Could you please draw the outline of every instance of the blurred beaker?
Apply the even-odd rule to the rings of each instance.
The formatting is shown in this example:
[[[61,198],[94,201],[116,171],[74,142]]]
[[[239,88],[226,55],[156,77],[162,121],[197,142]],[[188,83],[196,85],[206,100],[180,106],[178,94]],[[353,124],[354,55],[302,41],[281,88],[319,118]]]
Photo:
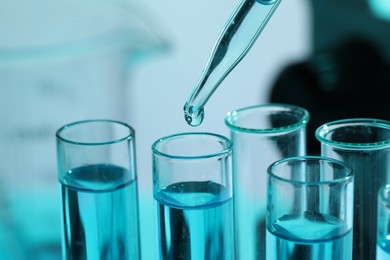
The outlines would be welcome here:
[[[304,108],[286,104],[266,104],[255,106],[246,107],[228,113],[224,123],[229,127],[233,144],[234,198],[235,221],[236,253],[239,259],[252,260],[265,259],[266,211],[266,182],[267,178],[266,169],[273,162],[286,157],[305,155],[306,151],[306,126],[309,120],[309,114]]]
[[[152,145],[153,157],[153,190],[155,201],[158,254],[158,259],[170,260],[183,259],[209,259],[236,260],[234,250],[233,192],[232,175],[232,145],[230,140],[220,135],[209,133],[180,133],[161,138]]]
[[[0,6],[0,101],[2,108],[0,114],[1,125],[0,134],[0,235],[0,253],[0,258],[29,259],[33,254],[35,259],[54,259],[60,254],[60,215],[58,211],[59,198],[57,189],[55,143],[53,136],[59,127],[69,122],[97,118],[109,118],[127,122],[131,114],[131,74],[140,61],[164,50],[167,42],[159,33],[153,17],[142,6],[131,1],[75,0],[60,1],[40,0],[33,1],[13,0],[1,0]]]
[[[271,164],[268,170],[267,205],[267,260],[285,260],[289,259],[310,260],[352,260],[353,197],[354,186],[352,169],[342,162],[329,158],[309,156],[302,156],[283,159]]]
[[[62,259],[66,260],[79,259],[123,259],[134,260],[141,259],[140,248],[138,197],[135,139],[135,131],[129,126],[118,121],[104,120],[91,120],[72,123],[62,127],[56,132],[57,148],[58,176],[61,202],[62,246]]]
[[[339,120],[326,123],[319,127],[316,131],[316,137],[321,144],[321,155],[339,160],[352,167],[354,174],[354,216],[353,239],[353,259],[359,260],[375,259],[376,250],[377,224],[377,199],[378,189],[390,181],[390,122],[383,120],[367,118],[350,118],[352,119]]]

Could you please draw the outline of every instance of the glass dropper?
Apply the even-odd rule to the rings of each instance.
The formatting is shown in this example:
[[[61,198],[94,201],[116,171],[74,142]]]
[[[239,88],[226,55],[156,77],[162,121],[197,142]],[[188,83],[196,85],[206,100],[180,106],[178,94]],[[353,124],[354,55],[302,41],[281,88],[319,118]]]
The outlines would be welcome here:
[[[242,59],[248,52],[264,28],[282,0],[242,0],[237,6],[225,25],[215,45],[205,68],[202,73],[200,78],[184,107],[184,111],[185,119],[190,126],[197,126],[202,123],[204,116],[204,106],[215,91],[224,79]]]

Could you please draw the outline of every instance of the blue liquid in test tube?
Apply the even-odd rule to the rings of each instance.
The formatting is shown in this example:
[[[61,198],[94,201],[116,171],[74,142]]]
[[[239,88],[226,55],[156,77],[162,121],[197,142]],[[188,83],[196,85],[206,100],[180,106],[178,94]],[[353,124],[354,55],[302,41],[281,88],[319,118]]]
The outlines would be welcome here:
[[[267,259],[272,260],[294,259],[299,260],[323,260],[327,259],[332,260],[345,260],[352,259],[352,252],[349,250],[343,250],[343,249],[352,247],[352,233],[350,227],[349,230],[345,222],[335,217],[325,214],[309,212],[310,213],[299,215],[287,215],[275,221],[272,225],[273,231],[267,229],[267,255]]]
[[[233,204],[231,194],[224,186],[210,181],[203,182],[184,182],[172,184],[160,191],[155,195],[157,214],[159,218],[157,223],[161,239],[159,244],[160,248],[160,259],[234,259],[233,208]]]
[[[65,251],[64,259],[140,259],[140,249],[138,243],[139,237],[137,207],[137,184],[135,179],[128,182],[124,181],[129,174],[126,169],[117,166],[105,164],[96,164],[80,167],[69,171],[60,182],[61,198],[63,202],[62,214],[65,228],[64,232],[63,247],[67,249]]]

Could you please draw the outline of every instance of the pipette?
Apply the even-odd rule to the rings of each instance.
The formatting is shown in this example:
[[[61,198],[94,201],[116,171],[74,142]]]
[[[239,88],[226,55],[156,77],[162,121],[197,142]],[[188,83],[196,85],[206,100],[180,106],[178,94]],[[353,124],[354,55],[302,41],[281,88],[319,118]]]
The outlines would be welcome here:
[[[184,111],[185,119],[190,126],[197,126],[202,123],[204,116],[204,107],[211,96],[225,78],[243,58],[247,54],[273,14],[282,0],[242,0],[237,6],[225,25],[215,45],[205,68],[202,73],[200,78],[184,107]]]

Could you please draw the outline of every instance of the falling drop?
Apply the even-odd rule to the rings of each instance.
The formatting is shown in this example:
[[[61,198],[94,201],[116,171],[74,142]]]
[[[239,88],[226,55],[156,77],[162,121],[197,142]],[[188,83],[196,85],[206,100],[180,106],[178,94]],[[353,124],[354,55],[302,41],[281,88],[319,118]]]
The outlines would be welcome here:
[[[191,126],[195,126],[193,127],[199,126],[202,122],[204,118],[204,111],[203,109],[195,110],[194,107],[189,107],[185,106],[184,110],[185,118],[186,122]]]

